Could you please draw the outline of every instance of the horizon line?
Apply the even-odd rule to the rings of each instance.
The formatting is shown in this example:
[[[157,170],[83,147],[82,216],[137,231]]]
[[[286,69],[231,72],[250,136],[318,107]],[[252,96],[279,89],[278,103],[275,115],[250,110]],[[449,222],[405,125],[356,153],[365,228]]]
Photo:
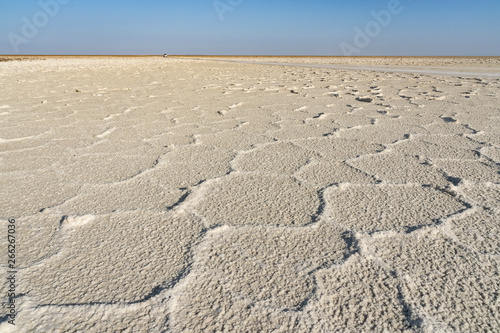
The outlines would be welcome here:
[[[216,54],[205,55],[197,54],[167,54],[168,57],[325,57],[348,58],[499,58],[500,55],[492,56],[490,55],[484,56],[438,55],[440,56],[432,55],[387,55],[353,55],[349,56],[341,55],[238,55]],[[164,54],[0,54],[0,57],[163,57]]]

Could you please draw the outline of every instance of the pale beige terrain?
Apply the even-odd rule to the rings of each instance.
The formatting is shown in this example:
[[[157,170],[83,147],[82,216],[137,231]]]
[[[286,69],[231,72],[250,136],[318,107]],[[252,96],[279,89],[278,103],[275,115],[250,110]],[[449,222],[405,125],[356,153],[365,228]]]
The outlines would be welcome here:
[[[368,56],[362,57],[346,57],[340,56],[336,57],[322,56],[302,56],[298,57],[280,56],[246,56],[242,57],[234,56],[225,56],[221,57],[214,56],[196,57],[197,58],[206,59],[237,60],[260,61],[265,61],[279,63],[287,62],[305,64],[326,64],[349,65],[372,66],[387,66],[391,67],[396,66],[426,67],[477,68],[487,68],[495,70],[500,70],[500,57],[396,57],[372,57]],[[196,56],[189,56],[194,58]]]
[[[364,70],[382,72],[407,73],[441,75],[450,75],[462,77],[500,78],[500,57],[389,57],[307,57],[301,56],[297,57],[277,56],[174,56],[177,58],[195,60],[204,60],[209,59],[217,61],[244,63],[255,63],[269,65],[283,65],[297,67],[304,67],[327,68],[345,70]]]
[[[2,303],[7,301],[7,218],[17,220],[17,327],[7,324],[6,309],[1,307],[0,332],[500,332],[500,80],[493,78],[235,63],[222,61],[153,57],[145,58],[67,57],[0,62],[0,191]],[[440,59],[435,65],[498,71],[498,58],[485,59]],[[345,64],[433,67],[432,60],[382,58],[361,63],[359,58]],[[285,61],[316,64],[316,59],[292,58]]]

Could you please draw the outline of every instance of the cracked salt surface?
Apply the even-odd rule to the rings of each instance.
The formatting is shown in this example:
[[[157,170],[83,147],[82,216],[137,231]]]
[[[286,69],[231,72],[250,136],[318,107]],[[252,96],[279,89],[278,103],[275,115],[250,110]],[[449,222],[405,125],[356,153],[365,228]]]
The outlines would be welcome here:
[[[1,63],[0,134],[0,224],[5,227],[9,218],[17,219],[18,268],[17,328],[21,332],[291,332],[471,332],[500,330],[498,291],[500,287],[498,227],[500,219],[500,152],[499,79],[465,77],[465,71],[449,67],[461,76],[388,71],[386,61],[410,71],[418,65],[431,66],[428,59],[366,59],[384,73],[346,69],[361,64],[354,58],[342,68],[331,68],[340,60],[324,59],[325,68],[291,67],[172,58],[102,58],[54,59]],[[498,67],[498,58],[469,60],[451,59],[455,67]],[[1,307],[0,331],[12,331]],[[0,237],[0,248],[7,248],[7,237]],[[318,59],[299,58],[307,66]],[[0,285],[2,298],[8,288],[5,282]]]

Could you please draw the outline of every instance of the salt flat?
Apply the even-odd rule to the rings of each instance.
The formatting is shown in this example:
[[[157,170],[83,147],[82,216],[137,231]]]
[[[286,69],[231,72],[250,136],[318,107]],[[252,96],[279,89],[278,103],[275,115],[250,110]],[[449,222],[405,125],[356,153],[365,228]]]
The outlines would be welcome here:
[[[151,57],[52,57],[0,63],[0,205],[2,262],[2,303],[7,296],[7,219],[16,219],[17,332],[491,332],[500,330],[500,99],[500,80],[480,73],[499,73],[500,58],[298,58],[249,58],[242,61],[332,65],[350,68],[299,67],[235,62],[242,58],[191,59]],[[15,331],[2,307],[0,332]],[[427,70],[448,67],[446,75]],[[368,70],[385,66],[383,72]]]
[[[409,73],[439,75],[450,75],[463,77],[500,78],[500,65],[498,57],[467,58],[467,57],[446,58],[438,57],[283,57],[233,57],[235,58],[227,57],[208,57],[211,59],[217,61],[271,65],[298,67],[319,68],[325,68],[349,70],[356,70],[384,72]],[[183,59],[206,59],[207,57],[198,58],[191,56]]]

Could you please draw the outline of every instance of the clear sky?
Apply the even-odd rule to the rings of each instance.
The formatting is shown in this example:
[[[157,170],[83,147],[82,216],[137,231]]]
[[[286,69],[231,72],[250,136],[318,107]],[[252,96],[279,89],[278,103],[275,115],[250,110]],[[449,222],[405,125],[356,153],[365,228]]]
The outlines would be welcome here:
[[[500,56],[500,1],[496,0],[289,0],[98,0],[0,0],[0,54],[197,54],[300,55],[487,55]],[[391,15],[380,15],[377,21],[373,14],[382,12]]]

